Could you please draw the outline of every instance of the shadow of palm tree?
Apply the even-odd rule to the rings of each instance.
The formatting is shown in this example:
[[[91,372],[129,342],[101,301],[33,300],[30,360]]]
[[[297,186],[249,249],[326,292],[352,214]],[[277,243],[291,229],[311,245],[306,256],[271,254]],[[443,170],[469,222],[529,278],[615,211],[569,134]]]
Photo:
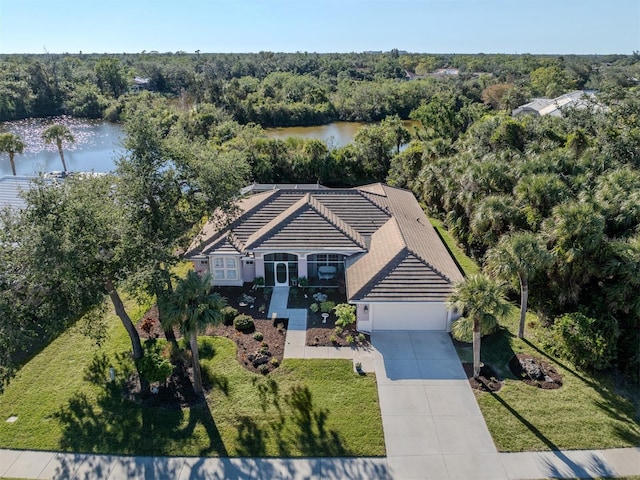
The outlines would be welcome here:
[[[634,421],[634,406],[632,401],[618,394],[611,389],[582,375],[557,358],[552,356],[528,340],[522,339],[526,344],[540,354],[592,388],[599,394],[601,399],[593,403],[611,418],[627,425]],[[620,426],[615,426],[614,430],[617,436],[630,444],[635,445],[640,444],[640,426],[636,422],[633,430],[621,428]]]

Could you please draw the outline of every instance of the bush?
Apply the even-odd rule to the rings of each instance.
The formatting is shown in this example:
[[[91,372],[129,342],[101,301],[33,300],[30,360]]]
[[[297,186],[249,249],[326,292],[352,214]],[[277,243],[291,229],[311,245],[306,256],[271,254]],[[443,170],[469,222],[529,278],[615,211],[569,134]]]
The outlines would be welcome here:
[[[364,343],[366,341],[366,337],[363,333],[359,333],[357,336],[357,339],[359,343]]]
[[[319,305],[316,303],[312,303],[309,308],[309,310],[313,313],[317,313],[319,310]]]
[[[253,283],[253,287],[256,288],[264,287],[265,285],[265,281],[264,277],[261,276],[259,277],[254,278]]]
[[[336,324],[344,328],[351,324],[355,323],[356,319],[355,311],[356,307],[352,305],[346,304],[337,304],[333,309],[337,317]]]
[[[173,367],[170,361],[162,356],[156,349],[148,349],[143,357],[139,360],[137,365],[141,376],[150,382],[158,382],[163,383],[171,374],[173,370]]]
[[[280,362],[279,362],[278,358],[274,357],[273,357],[270,362],[273,367],[278,367]]]
[[[260,332],[255,332],[253,336],[254,340],[258,341],[262,341],[264,337],[264,335]]]
[[[304,288],[308,286],[308,281],[307,277],[303,276],[298,278],[298,285],[299,287]]]
[[[598,319],[588,317],[581,313],[575,312],[566,314],[556,319],[552,329],[552,343],[547,346],[554,352],[570,360],[579,368],[599,370],[608,368],[616,357],[616,345],[619,334],[618,325],[616,319],[608,315]]]
[[[258,368],[259,372],[264,375],[265,375],[269,373],[269,368],[267,364],[261,364]]]
[[[336,326],[334,329],[335,334],[337,335],[341,335],[343,332],[343,328],[339,326]]]
[[[322,313],[330,313],[335,307],[335,302],[331,301],[322,301],[320,305],[320,309]]]
[[[345,340],[349,344],[353,344],[354,342],[354,337],[350,335],[348,335]]]
[[[220,311],[223,315],[223,320],[225,325],[231,325],[238,314],[239,313],[237,309],[231,306],[226,306]]]
[[[333,344],[337,343],[337,339],[336,335],[331,335],[329,339]]]
[[[246,334],[254,328],[254,323],[252,318],[249,315],[241,314],[234,318],[233,323],[235,329]]]

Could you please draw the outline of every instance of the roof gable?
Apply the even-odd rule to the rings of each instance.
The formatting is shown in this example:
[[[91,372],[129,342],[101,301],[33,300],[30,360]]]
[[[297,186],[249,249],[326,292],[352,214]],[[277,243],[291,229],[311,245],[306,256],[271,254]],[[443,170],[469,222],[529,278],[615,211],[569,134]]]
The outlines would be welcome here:
[[[266,248],[293,248],[297,247],[312,248],[352,248],[365,249],[365,240],[361,235],[308,193],[299,200],[269,222],[253,233],[247,240],[245,244],[245,249]]]

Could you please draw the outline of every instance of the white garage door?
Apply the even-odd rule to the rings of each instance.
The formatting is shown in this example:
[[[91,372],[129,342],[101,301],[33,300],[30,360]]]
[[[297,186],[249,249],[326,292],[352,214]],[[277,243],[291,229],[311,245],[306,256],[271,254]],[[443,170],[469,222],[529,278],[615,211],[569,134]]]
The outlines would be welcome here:
[[[372,331],[391,330],[428,330],[447,331],[447,311],[444,303],[440,302],[404,302],[402,303],[374,303],[370,304],[370,318],[372,318]]]

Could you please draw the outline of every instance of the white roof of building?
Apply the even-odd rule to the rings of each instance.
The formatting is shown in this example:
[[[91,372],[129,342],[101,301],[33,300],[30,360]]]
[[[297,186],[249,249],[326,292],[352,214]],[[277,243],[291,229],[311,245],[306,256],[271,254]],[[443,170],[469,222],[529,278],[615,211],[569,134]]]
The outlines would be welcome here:
[[[595,92],[587,90],[578,90],[567,93],[552,99],[544,98],[535,98],[530,102],[520,106],[511,112],[513,116],[526,113],[542,116],[548,115],[555,116],[562,116],[562,109],[568,106],[580,108],[584,108],[595,103]]]
[[[31,188],[32,177],[26,176],[2,176],[0,179],[0,208],[8,207],[12,209],[23,209],[26,205],[20,193]]]

